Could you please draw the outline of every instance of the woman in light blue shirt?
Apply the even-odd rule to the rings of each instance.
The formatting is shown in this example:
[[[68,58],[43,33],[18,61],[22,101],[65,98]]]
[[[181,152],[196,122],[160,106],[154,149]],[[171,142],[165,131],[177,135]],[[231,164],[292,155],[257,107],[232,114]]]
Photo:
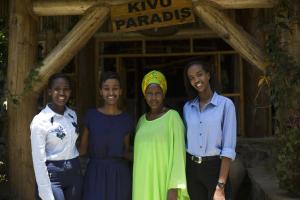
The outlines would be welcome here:
[[[211,77],[212,75],[208,70],[214,67],[198,60],[194,60],[188,64],[185,68],[184,74],[185,86],[190,99],[185,103],[183,112],[187,131],[187,163],[186,165],[188,190],[191,200],[222,200],[229,199],[227,183],[226,185],[231,161],[235,159],[236,133],[236,114],[233,102],[228,98],[221,95],[214,91]]]

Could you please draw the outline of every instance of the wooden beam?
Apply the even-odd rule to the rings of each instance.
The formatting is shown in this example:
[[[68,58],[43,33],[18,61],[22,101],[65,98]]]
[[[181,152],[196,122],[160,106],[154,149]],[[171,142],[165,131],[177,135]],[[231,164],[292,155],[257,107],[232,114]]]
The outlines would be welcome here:
[[[41,16],[49,16],[70,15],[81,15],[85,13],[86,11],[97,3],[96,1],[72,1],[68,2],[64,1],[35,1],[33,5],[33,11],[36,15]]]
[[[122,32],[109,33],[99,32],[101,33],[96,33],[95,36],[96,38],[101,40],[102,41],[114,41],[135,40],[142,40],[153,39],[156,37],[147,35],[137,32],[130,32],[126,33]],[[188,38],[190,37],[195,38],[219,38],[219,37],[216,33],[209,29],[187,29],[185,30],[179,30],[176,34],[172,35],[163,36],[159,36],[159,39],[169,39]]]
[[[210,5],[221,9],[242,9],[261,8],[271,8],[276,4],[276,0],[192,0],[195,2],[201,2],[205,1],[206,2]]]
[[[41,16],[49,16],[70,15],[80,15],[84,14],[87,10],[96,5],[108,5],[106,6],[123,4],[131,1],[133,0],[113,0],[115,1],[107,0],[100,0],[74,1],[60,1],[56,0],[52,1],[47,1],[43,0],[45,1],[35,1],[33,4],[33,11],[36,15]]]
[[[109,12],[109,8],[105,7],[95,7],[80,20],[75,26],[59,43],[50,53],[44,60],[41,68],[39,72],[39,77],[40,81],[36,83],[33,87],[33,92],[40,92],[47,83],[47,79],[56,72],[61,70],[79,51],[89,40],[101,26],[105,22],[108,17]]]
[[[194,12],[199,16],[206,25],[214,31],[221,37],[239,53],[240,53],[242,57],[255,66],[256,66],[264,72],[268,62],[268,57],[264,51],[253,37],[246,32],[242,27],[237,24],[232,20],[223,12],[215,8],[210,6],[205,3],[200,3],[194,8]]]
[[[41,16],[48,16],[71,15],[81,15],[85,13],[89,9],[94,6],[99,4],[110,5],[118,5],[130,2],[131,0],[113,0],[115,1],[107,0],[96,0],[78,1],[72,0],[74,1],[58,1],[60,0],[48,1],[44,0],[42,1],[34,1],[33,6],[33,11],[36,15]],[[274,6],[277,0],[192,0],[196,3],[205,1],[211,5],[223,9],[237,9],[258,8],[270,8]]]
[[[10,97],[8,100],[8,141],[9,171],[10,199],[17,199],[30,200],[34,199],[34,192],[35,184],[32,163],[30,138],[29,125],[36,111],[37,105],[37,97],[27,95],[22,97],[22,100],[19,105],[15,105]],[[17,96],[23,92],[24,85],[24,81],[27,76],[28,72],[32,69],[36,62],[37,48],[37,25],[36,21],[28,11],[31,10],[26,7],[32,4],[31,0],[10,0],[9,38],[8,59],[7,87],[10,93]]]

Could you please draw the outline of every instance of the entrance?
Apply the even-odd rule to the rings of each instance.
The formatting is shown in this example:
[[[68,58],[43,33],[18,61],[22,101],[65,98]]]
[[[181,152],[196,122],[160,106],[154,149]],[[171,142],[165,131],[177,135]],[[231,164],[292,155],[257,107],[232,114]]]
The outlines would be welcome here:
[[[183,74],[184,66],[192,59],[199,59],[211,63],[213,67],[212,72],[213,76],[219,84],[219,93],[232,99],[236,107],[238,122],[238,134],[241,135],[244,133],[244,116],[243,85],[242,75],[243,71],[242,58],[225,43],[220,39],[203,39],[187,38],[189,39],[165,40],[154,40],[128,41],[102,41],[97,44],[97,49],[100,51],[96,60],[98,68],[98,75],[103,71],[117,71],[121,76],[124,87],[123,89],[128,111],[133,115],[136,121],[146,110],[146,104],[143,97],[141,89],[141,84],[143,76],[149,71],[155,69],[161,71],[167,77],[168,89],[166,97],[166,104],[170,107],[177,110],[181,115],[183,106],[187,98],[184,87]]]

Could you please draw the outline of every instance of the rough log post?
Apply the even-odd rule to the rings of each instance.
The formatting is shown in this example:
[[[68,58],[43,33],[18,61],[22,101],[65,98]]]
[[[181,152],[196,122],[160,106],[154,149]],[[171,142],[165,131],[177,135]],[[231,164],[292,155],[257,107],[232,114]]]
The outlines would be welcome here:
[[[219,10],[204,3],[198,3],[194,9],[195,13],[199,16],[206,25],[214,31],[221,37],[238,52],[242,55],[242,57],[255,66],[264,71],[268,63],[268,58],[264,51],[258,44],[255,39],[250,36],[244,29],[229,18],[226,14]]]
[[[54,73],[62,69],[79,51],[89,40],[105,21],[107,19],[109,12],[109,8],[105,7],[95,7],[78,22],[75,26],[59,43],[50,53],[44,60],[43,65],[40,70],[39,77],[40,81],[35,83],[33,87],[33,91],[37,92],[41,91],[43,87],[47,84],[47,79]]]
[[[205,1],[209,4],[213,6],[215,6],[221,9],[240,9],[259,8],[271,8],[275,5],[276,1],[277,0],[194,0],[194,2],[201,1]]]
[[[30,137],[29,125],[36,110],[36,98],[33,96],[24,96],[19,105],[14,105],[10,98],[8,104],[8,141],[9,163],[9,179],[11,199],[14,200],[30,200],[34,199],[34,176],[32,168]],[[37,35],[36,22],[32,15],[29,13],[31,6],[31,0],[10,0],[9,42],[8,71],[8,90],[13,94],[18,94],[22,93],[24,86],[24,80],[29,72],[36,62],[37,42]]]

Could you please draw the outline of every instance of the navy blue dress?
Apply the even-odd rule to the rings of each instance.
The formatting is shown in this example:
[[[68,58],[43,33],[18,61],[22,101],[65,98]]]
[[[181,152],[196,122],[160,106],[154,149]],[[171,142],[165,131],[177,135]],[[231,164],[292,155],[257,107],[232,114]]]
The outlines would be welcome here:
[[[84,125],[89,129],[88,154],[90,159],[85,173],[83,200],[131,200],[131,175],[128,161],[123,159],[124,149],[124,137],[133,130],[133,121],[128,112],[113,116],[104,114],[94,109],[89,110],[84,118]]]

